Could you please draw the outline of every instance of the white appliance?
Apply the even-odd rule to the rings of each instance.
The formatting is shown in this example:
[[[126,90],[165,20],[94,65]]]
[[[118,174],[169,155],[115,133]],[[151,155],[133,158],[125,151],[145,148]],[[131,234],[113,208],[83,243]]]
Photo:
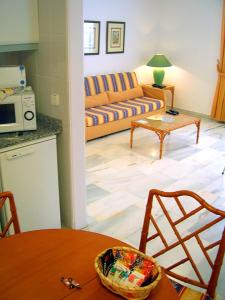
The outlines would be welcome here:
[[[12,132],[19,131],[23,131],[36,130],[37,126],[36,121],[35,96],[32,90],[30,88],[29,90],[25,90],[10,96],[6,97],[4,100],[0,101],[0,133]]]
[[[47,138],[36,140],[35,143],[26,143],[26,146],[17,146],[9,147],[13,150],[1,150],[0,155],[0,181],[1,191],[12,191],[14,195],[21,231],[25,231],[50,228],[61,228],[59,198],[57,164],[56,141],[55,135]],[[6,208],[6,219],[8,219],[9,214],[9,210]]]
[[[18,65],[16,66],[0,66],[0,88],[9,88],[18,87],[25,88],[26,86],[26,74],[24,65]]]

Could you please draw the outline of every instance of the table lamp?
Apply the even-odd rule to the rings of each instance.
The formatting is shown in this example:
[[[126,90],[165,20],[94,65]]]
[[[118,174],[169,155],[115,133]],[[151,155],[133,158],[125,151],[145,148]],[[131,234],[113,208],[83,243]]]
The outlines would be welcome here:
[[[162,54],[156,54],[151,58],[147,64],[147,66],[155,67],[154,68],[153,74],[154,82],[153,86],[155,87],[162,88],[166,86],[162,84],[164,78],[165,72],[163,68],[172,66],[172,65],[168,59]]]

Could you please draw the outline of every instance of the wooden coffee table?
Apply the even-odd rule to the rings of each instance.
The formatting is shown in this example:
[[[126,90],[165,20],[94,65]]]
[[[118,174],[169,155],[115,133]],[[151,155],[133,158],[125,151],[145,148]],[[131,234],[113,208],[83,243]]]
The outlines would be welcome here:
[[[135,128],[141,127],[150,130],[154,132],[158,135],[160,142],[160,152],[159,156],[160,160],[162,158],[163,144],[164,139],[170,132],[175,130],[192,124],[196,125],[197,129],[196,145],[198,143],[199,137],[201,119],[199,118],[181,114],[174,116],[164,113],[166,114],[161,114],[155,115],[142,119],[134,121],[131,122],[130,141],[130,146],[132,149],[133,143],[133,135]],[[170,121],[173,120],[172,122]]]

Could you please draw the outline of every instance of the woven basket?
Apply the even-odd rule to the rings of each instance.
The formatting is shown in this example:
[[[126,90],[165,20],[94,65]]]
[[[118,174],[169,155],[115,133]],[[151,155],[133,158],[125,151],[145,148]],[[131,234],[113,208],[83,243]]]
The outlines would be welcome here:
[[[130,252],[136,253],[142,257],[153,262],[158,271],[158,275],[156,279],[150,284],[144,287],[135,286],[135,287],[126,286],[125,284],[119,284],[118,282],[114,281],[111,279],[106,277],[102,272],[102,266],[101,257],[108,249],[105,250],[98,255],[95,259],[95,267],[96,271],[98,274],[103,285],[112,292],[120,295],[126,299],[130,299],[137,300],[146,299],[149,295],[152,289],[154,289],[158,283],[161,278],[161,269],[157,262],[152,257],[148,256],[137,250],[132,248],[124,247],[113,247],[109,249],[111,249],[129,251]]]

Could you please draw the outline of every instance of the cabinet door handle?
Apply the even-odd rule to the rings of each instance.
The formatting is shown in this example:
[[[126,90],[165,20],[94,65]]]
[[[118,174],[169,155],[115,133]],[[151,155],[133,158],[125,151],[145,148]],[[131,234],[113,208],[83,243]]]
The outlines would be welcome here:
[[[31,155],[35,151],[34,147],[32,147],[28,149],[19,149],[15,151],[8,153],[5,154],[5,158],[8,160],[10,160],[22,157],[29,155]]]

